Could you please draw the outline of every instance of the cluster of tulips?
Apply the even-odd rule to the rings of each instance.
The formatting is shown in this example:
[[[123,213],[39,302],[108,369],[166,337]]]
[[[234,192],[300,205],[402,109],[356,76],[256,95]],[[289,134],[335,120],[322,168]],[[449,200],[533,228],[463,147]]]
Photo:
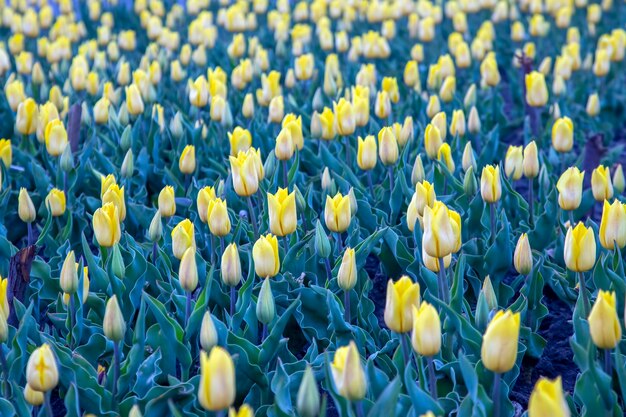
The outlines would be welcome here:
[[[529,417],[620,415],[626,410],[626,365],[620,311],[626,311],[624,252],[626,245],[625,152],[626,6],[623,0],[443,0],[134,0],[7,0],[0,2],[0,112],[4,121],[0,131],[0,415],[14,416],[336,416],[519,416],[526,410]],[[559,374],[534,376],[534,389],[523,405],[511,400],[522,368],[546,353],[541,323],[551,312],[546,294],[568,305],[572,315],[558,324],[567,330],[576,379],[564,382]]]

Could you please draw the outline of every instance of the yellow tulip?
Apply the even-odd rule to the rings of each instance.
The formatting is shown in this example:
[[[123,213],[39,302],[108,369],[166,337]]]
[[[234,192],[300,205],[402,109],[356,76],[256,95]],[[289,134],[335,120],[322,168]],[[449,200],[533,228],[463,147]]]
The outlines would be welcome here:
[[[355,115],[355,121],[357,126],[361,127],[365,126],[369,122],[370,110],[370,95],[368,86],[362,86],[358,85],[352,89],[352,102],[353,108]]]
[[[26,371],[26,377],[28,385],[34,390],[45,393],[52,390],[57,386],[59,377],[57,364],[55,355],[49,344],[45,343],[33,351],[28,360]]]
[[[117,184],[113,183],[107,187],[107,189],[102,196],[102,204],[113,203],[118,209],[120,222],[124,221],[126,217],[126,208],[124,192],[124,187],[120,188]]]
[[[450,133],[453,137],[457,137],[463,138],[466,132],[466,122],[465,115],[463,110],[454,110],[453,113],[450,125]]]
[[[7,292],[8,286],[8,278],[2,278],[0,275],[0,313],[6,321],[8,319],[10,312],[10,308],[8,302],[8,296]]]
[[[187,145],[183,150],[179,159],[179,170],[184,174],[189,175],[193,174],[196,168],[195,146],[191,145]]]
[[[62,216],[65,212],[66,208],[66,199],[64,191],[54,188],[48,193],[48,194],[45,200],[46,207],[50,210],[51,215],[54,217]]]
[[[481,128],[481,124],[480,117],[476,108],[477,107],[472,107],[469,114],[468,123],[468,128],[469,132],[475,134],[480,132]]]
[[[289,129],[282,128],[278,135],[276,139],[275,148],[275,155],[278,160],[283,161],[288,161],[293,155],[295,151],[295,146]]]
[[[530,179],[535,178],[539,173],[539,167],[538,152],[537,147],[535,141],[531,141],[528,145],[525,146],[523,153],[523,160],[522,167],[524,176]]]
[[[418,307],[412,305],[412,322],[413,320],[411,340],[413,348],[418,354],[425,356],[433,356],[440,352],[442,335],[441,332],[441,324],[438,312],[432,305],[424,301]]]
[[[331,365],[332,376],[338,393],[349,401],[358,401],[364,398],[366,393],[367,387],[366,375],[362,365],[360,355],[354,341],[350,341],[349,345],[338,348],[335,352],[333,361]]]
[[[119,215],[119,209],[112,203],[106,203],[94,213],[92,222],[95,235],[99,245],[103,247],[111,247],[118,243],[121,237],[121,233]]]
[[[337,280],[339,287],[345,291],[349,291],[356,285],[358,272],[356,264],[355,251],[349,247],[345,249],[337,276]]]
[[[65,128],[62,122],[58,119],[54,119],[47,123],[44,135],[47,152],[53,157],[60,156],[63,152],[68,143],[68,136]]]
[[[15,125],[18,132],[23,135],[29,135],[35,133],[37,128],[38,112],[38,108],[36,102],[32,98],[28,98],[17,105],[17,112],[15,121]]]
[[[564,258],[567,268],[575,272],[584,272],[593,268],[596,258],[596,244],[593,229],[585,227],[583,223],[579,222],[575,228],[569,227],[566,236],[564,244]]]
[[[240,152],[246,152],[251,146],[252,142],[252,138],[250,132],[246,129],[236,126],[232,133],[228,131],[228,136],[230,144],[230,155],[235,156]]]
[[[483,341],[481,351],[481,358],[484,366],[489,370],[496,373],[505,373],[512,369],[516,361],[518,350],[518,344],[520,325],[520,313],[513,313],[509,310],[505,311],[502,310],[497,312],[489,324],[483,336]]]
[[[228,415],[228,417],[254,417],[254,411],[251,406],[247,404],[243,404],[239,409],[237,412],[232,406],[230,409]]]
[[[593,64],[593,73],[598,77],[604,77],[609,73],[610,69],[610,52],[606,49],[600,49],[596,50],[594,63]]]
[[[621,340],[621,326],[617,315],[616,306],[616,297],[615,292],[611,292],[600,290],[597,298],[588,317],[590,333],[594,344],[601,349],[614,349]]]
[[[332,140],[335,136],[335,129],[336,125],[335,122],[335,116],[332,110],[327,107],[324,107],[323,112],[319,116],[319,120],[321,124],[321,135],[322,139],[327,140]]]
[[[375,113],[378,118],[384,119],[390,116],[391,112],[391,99],[386,91],[379,91],[376,96],[375,107]]]
[[[431,118],[433,117],[441,111],[441,105],[438,96],[433,94],[429,98],[427,106],[426,111],[427,116]]]
[[[545,378],[540,378],[535,385],[529,399],[528,408],[528,417],[544,417],[548,416],[555,417],[570,417],[570,410],[565,398],[563,391],[561,378],[560,376],[553,380]]]
[[[23,395],[25,400],[31,405],[35,407],[42,405],[44,402],[45,397],[43,392],[37,391],[35,390],[27,383],[24,389]]]
[[[261,160],[257,161],[255,149],[251,148],[245,152],[240,151],[236,156],[229,156],[230,164],[231,168],[233,185],[236,193],[240,196],[247,197],[253,194],[258,190],[260,178],[258,172],[258,163],[259,165]]]
[[[552,130],[552,142],[554,149],[558,152],[568,152],[572,149],[573,145],[573,139],[574,127],[573,123],[571,119],[565,116],[556,120],[553,125]]]
[[[570,167],[562,174],[558,181],[556,186],[559,193],[558,202],[562,210],[575,210],[580,206],[582,199],[582,190],[584,175],[584,171],[582,172],[576,167]]]
[[[106,338],[116,343],[123,340],[126,329],[126,323],[118,303],[116,295],[113,295],[107,302],[103,322],[103,333],[105,334]]]
[[[624,191],[626,187],[626,179],[624,175],[623,169],[621,164],[617,164],[616,168],[615,168],[613,177],[612,182],[614,189],[618,194],[622,194]]]
[[[26,189],[22,187],[20,190],[18,197],[18,214],[21,220],[26,223],[32,223],[36,218],[36,213],[34,205]]]
[[[94,121],[98,124],[107,124],[109,117],[109,111],[110,103],[108,99],[103,97],[97,101],[94,106],[93,111],[94,117]]]
[[[214,235],[218,237],[223,237],[230,233],[231,227],[231,222],[229,217],[227,205],[226,201],[219,198],[214,198],[209,203],[207,210],[207,219],[210,231]]]
[[[238,285],[242,278],[241,263],[239,254],[236,243],[232,243],[225,248],[225,249],[221,259],[220,270],[222,281],[227,285],[233,287]]]
[[[252,94],[248,93],[244,98],[244,100],[242,106],[242,115],[246,118],[248,119],[253,117],[255,112],[254,98],[253,98]]]
[[[292,140],[295,146],[298,150],[302,150],[304,145],[304,141],[302,129],[302,116],[296,116],[291,113],[286,115],[283,119],[282,124],[282,128],[286,129],[290,132]]]
[[[601,202],[612,198],[614,192],[609,168],[602,165],[593,170],[591,179],[592,191],[595,200]]]
[[[444,142],[440,147],[437,155],[437,159],[446,166],[447,169],[453,174],[455,169],[455,164],[452,158],[450,145]]]
[[[420,303],[420,287],[418,283],[412,282],[410,278],[406,276],[402,276],[399,280],[394,283],[391,279],[388,281],[384,317],[385,323],[390,330],[399,333],[406,333],[412,330],[413,324],[413,307],[418,307]]]
[[[288,193],[288,189],[279,188],[275,194],[267,193],[268,203],[268,209],[269,225],[271,233],[277,236],[287,236],[295,231],[297,224],[296,202],[295,197],[295,191]]]
[[[37,126],[36,131],[37,140],[41,143],[45,143],[45,129],[49,122],[55,119],[59,119],[59,115],[57,107],[51,102],[47,102],[39,107],[38,116]]]
[[[430,159],[435,159],[443,142],[442,138],[441,133],[438,127],[432,124],[427,124],[424,135],[424,143],[425,149],[427,154]]]
[[[4,165],[6,169],[10,168],[12,161],[12,154],[11,139],[0,139],[0,160]]]
[[[278,242],[276,236],[268,234],[265,236],[260,236],[253,246],[253,256],[255,271],[258,276],[262,278],[269,278],[277,275],[280,269],[280,262],[278,250]]]
[[[144,113],[144,104],[142,96],[138,87],[136,84],[131,84],[130,86],[125,88],[126,104],[127,109],[130,114],[135,116]]]
[[[161,216],[166,218],[174,215],[176,211],[176,207],[175,196],[174,190],[172,186],[165,186],[160,192],[158,196],[158,206]]]
[[[461,245],[461,220],[458,213],[450,209],[442,202],[436,200],[432,208],[427,205],[425,206],[423,220],[424,224],[423,247],[428,255],[435,258],[442,258],[459,250]]]
[[[398,144],[396,136],[393,131],[390,127],[384,127],[379,131],[378,136],[378,144],[379,156],[382,162],[385,166],[389,166],[393,165],[397,162],[399,154]]]
[[[499,201],[501,197],[501,191],[500,170],[499,166],[488,165],[483,168],[481,178],[481,194],[484,202],[492,204]]]
[[[545,106],[548,100],[548,90],[546,84],[544,75],[537,71],[533,71],[525,76],[526,92],[526,101],[529,106],[534,107],[540,107]]]
[[[197,209],[199,217],[203,223],[207,223],[208,219],[208,209],[210,202],[216,198],[216,194],[214,188],[210,186],[206,186],[199,190],[196,201],[197,205]]]
[[[178,275],[181,286],[186,292],[190,293],[194,291],[198,284],[198,273],[196,261],[196,248],[190,247],[183,254],[179,267],[179,273]]]
[[[597,93],[592,93],[588,98],[588,100],[586,106],[586,112],[590,117],[594,117],[598,115],[600,111],[600,102],[599,97]]]
[[[449,103],[454,99],[454,95],[456,91],[456,78],[453,76],[446,77],[441,86],[439,92],[439,96],[444,103]]]
[[[312,78],[314,67],[314,59],[313,55],[309,53],[310,54],[304,54],[300,56],[295,59],[294,68],[295,75],[298,80],[308,80]]]
[[[522,275],[528,275],[532,270],[533,266],[533,262],[532,251],[529,242],[527,234],[523,233],[520,237],[517,243],[514,253],[514,265],[517,272]]]
[[[284,99],[282,95],[274,97],[270,100],[268,111],[268,122],[275,123],[280,123],[284,116]]]
[[[338,193],[332,198],[327,195],[325,205],[324,217],[327,228],[332,232],[341,233],[348,229],[351,221],[351,213],[349,196],[344,196],[340,193]]]
[[[507,176],[513,180],[518,180],[522,177],[523,171],[523,150],[522,146],[518,146],[510,145],[507,151],[505,159],[505,172]]]
[[[359,136],[358,138],[357,163],[360,169],[365,170],[369,170],[373,169],[376,165],[377,161],[377,152],[376,154],[377,147],[375,138],[371,135],[367,135],[364,139]]]
[[[488,86],[492,87],[497,86],[500,82],[500,77],[495,56],[495,53],[489,53],[482,61],[480,66],[480,70],[481,78],[482,82]]]
[[[178,223],[173,229],[171,233],[172,243],[172,250],[174,255],[177,259],[181,259],[183,255],[188,248],[196,246],[194,226],[192,222],[188,219],[185,219]]]
[[[203,408],[210,411],[220,411],[226,409],[232,405],[235,399],[236,392],[235,385],[235,370],[233,361],[229,353],[223,348],[219,346],[214,346],[208,356],[205,351],[201,351],[200,356],[200,381],[198,391],[198,401]]]
[[[404,82],[408,87],[413,87],[420,82],[418,64],[417,66],[417,61],[413,60],[409,60],[406,64],[403,75]]]
[[[604,200],[603,209],[599,232],[599,237],[601,245],[608,250],[613,250],[615,246],[622,248],[626,245],[626,204],[622,203],[617,199],[610,205],[607,200]]]

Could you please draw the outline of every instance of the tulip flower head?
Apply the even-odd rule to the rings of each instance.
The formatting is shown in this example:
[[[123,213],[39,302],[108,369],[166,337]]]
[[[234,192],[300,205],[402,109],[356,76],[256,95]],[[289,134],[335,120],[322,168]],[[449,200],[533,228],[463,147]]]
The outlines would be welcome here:
[[[344,196],[340,193],[338,193],[332,198],[327,195],[325,206],[324,217],[327,228],[332,232],[341,233],[348,229],[351,221],[351,213],[349,196]]]
[[[528,417],[542,417],[546,416],[561,417],[570,417],[570,412],[569,407],[565,398],[562,385],[561,377],[560,376],[553,380],[545,378],[540,378],[537,382],[530,396],[528,406]]]
[[[430,304],[424,301],[420,304],[419,308],[412,306],[413,322],[413,326],[411,338],[413,349],[419,354],[425,356],[433,356],[440,352],[441,344],[441,325],[439,315],[436,309]]]
[[[367,387],[366,375],[362,365],[360,355],[354,341],[351,341],[348,346],[339,347],[335,352],[334,357],[331,367],[332,376],[337,390],[340,395],[350,401],[357,401],[363,399],[366,393]]]
[[[481,358],[485,367],[489,370],[496,373],[505,373],[512,369],[517,359],[520,324],[520,313],[513,313],[509,310],[505,311],[502,310],[497,312],[489,324],[483,336],[483,341],[481,351]]]
[[[564,247],[564,257],[567,268],[575,272],[584,272],[593,268],[596,258],[596,244],[593,229],[585,227],[583,223],[579,222],[575,228],[569,227],[565,238]]]
[[[433,207],[425,206],[423,219],[424,225],[423,246],[426,253],[430,256],[436,258],[444,258],[452,253],[456,253],[460,249],[461,243],[461,222],[460,215],[456,212],[449,209],[443,202],[437,201],[433,205]]]
[[[234,402],[236,393],[235,386],[235,370],[233,361],[230,355],[226,350],[219,346],[214,346],[209,355],[203,350],[200,354],[200,381],[198,391],[198,401],[203,408],[210,411],[219,411],[224,410],[231,406]]]
[[[481,178],[481,194],[484,201],[490,204],[497,203],[500,199],[502,190],[501,189],[500,170],[499,166],[488,165],[483,168]]]
[[[418,283],[414,283],[408,276],[402,276],[399,280],[394,283],[391,279],[388,281],[384,317],[385,323],[390,330],[399,333],[406,333],[411,331],[413,323],[412,307],[418,307],[420,303],[420,287]]]
[[[258,276],[262,278],[269,278],[277,275],[280,269],[280,262],[278,248],[278,241],[276,237],[270,234],[264,236],[260,236],[253,246],[253,256],[255,271]]]
[[[621,339],[622,332],[616,308],[616,296],[615,292],[611,292],[600,290],[597,298],[588,317],[590,334],[593,342],[599,349],[611,349],[615,348]]]
[[[29,358],[26,369],[26,377],[28,385],[34,390],[45,393],[53,389],[57,386],[59,378],[58,369],[55,355],[49,344],[44,344],[33,351]]]
[[[608,250],[613,250],[615,247],[622,248],[626,245],[626,204],[622,203],[617,199],[610,205],[607,200],[604,200],[603,209],[599,232],[599,239],[602,246]]]
[[[287,236],[295,231],[297,224],[296,202],[295,195],[295,191],[289,193],[287,189],[279,188],[275,194],[267,193],[268,203],[268,214],[270,226],[270,231],[277,236]]]

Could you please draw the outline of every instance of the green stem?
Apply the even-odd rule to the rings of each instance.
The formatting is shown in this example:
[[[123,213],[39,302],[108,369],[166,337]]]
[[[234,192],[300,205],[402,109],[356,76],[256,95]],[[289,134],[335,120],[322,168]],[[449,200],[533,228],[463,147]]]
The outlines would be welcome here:
[[[388,167],[388,173],[390,188],[390,193],[392,193],[394,188],[394,169],[393,165]]]
[[[9,370],[5,354],[3,348],[5,343],[0,343],[0,361],[1,371],[3,376],[2,379],[2,386],[1,386],[4,398],[9,398],[8,384]]]
[[[612,371],[611,354],[611,350],[609,349],[604,349],[604,369],[606,373],[610,376],[612,376]]]
[[[344,290],[344,318],[347,323],[350,323],[351,319],[351,317],[350,290]]]
[[[34,240],[34,236],[32,224],[33,223],[29,222],[27,224],[27,246],[31,246],[33,244]]]
[[[74,344],[73,341],[73,331],[74,323],[75,311],[75,307],[74,294],[69,294],[69,307],[68,311],[69,317],[69,328],[70,344],[70,348],[72,348]]]
[[[49,417],[54,417],[50,400],[51,394],[50,390],[44,394],[44,408],[46,412],[46,416]]]
[[[436,378],[434,361],[432,356],[427,356],[427,363],[429,383],[430,394],[433,399],[437,400],[438,396],[437,389],[437,382]]]
[[[236,299],[237,295],[235,286],[231,286],[230,289],[230,316],[233,317],[235,312],[236,306]]]
[[[117,398],[117,387],[120,371],[120,359],[119,342],[114,340],[113,345],[114,349],[113,366],[113,372],[112,397],[113,409],[116,410],[118,406]]]
[[[529,207],[530,221],[530,225],[533,226],[534,224],[534,197],[533,182],[533,178],[529,178],[528,180],[529,194],[528,198],[529,200]]]
[[[450,300],[449,297],[449,293],[445,271],[444,258],[438,258],[439,266],[438,277],[440,288],[440,298],[444,303],[449,304]]]
[[[578,272],[579,282],[579,288],[580,296],[582,297],[584,318],[588,317],[590,310],[590,302],[588,297],[586,283],[584,275],[584,272],[580,271]]]
[[[356,409],[357,417],[365,417],[365,414],[363,406],[363,401],[357,401],[355,404]]]
[[[250,213],[250,219],[253,227],[255,240],[258,239],[259,235],[257,220],[257,217],[252,204],[252,196],[248,196],[247,199],[248,208]]]
[[[495,244],[496,222],[495,207],[495,203],[491,203],[489,204],[490,208],[490,240],[491,244]]]
[[[500,406],[501,401],[500,397],[501,373],[494,373],[494,378],[492,398],[494,406],[494,410],[493,417],[500,417]]]
[[[404,334],[400,333],[398,335],[400,339],[402,352],[405,366],[406,367],[410,365],[410,352],[407,339]]]
[[[185,313],[185,326],[187,326],[191,313],[191,292],[186,292],[186,296]]]
[[[284,188],[288,188],[288,175],[287,162],[288,161],[284,160],[282,161],[281,162],[282,168],[283,182]]]

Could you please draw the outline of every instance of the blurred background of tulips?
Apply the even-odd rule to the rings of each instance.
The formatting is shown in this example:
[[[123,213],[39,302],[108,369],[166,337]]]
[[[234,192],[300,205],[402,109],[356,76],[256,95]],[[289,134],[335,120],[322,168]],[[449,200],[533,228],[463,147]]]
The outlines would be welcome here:
[[[109,0],[0,0],[0,118],[0,402],[0,416],[21,416],[413,417],[622,416],[626,411],[625,311],[626,183],[626,5],[624,0]]]

